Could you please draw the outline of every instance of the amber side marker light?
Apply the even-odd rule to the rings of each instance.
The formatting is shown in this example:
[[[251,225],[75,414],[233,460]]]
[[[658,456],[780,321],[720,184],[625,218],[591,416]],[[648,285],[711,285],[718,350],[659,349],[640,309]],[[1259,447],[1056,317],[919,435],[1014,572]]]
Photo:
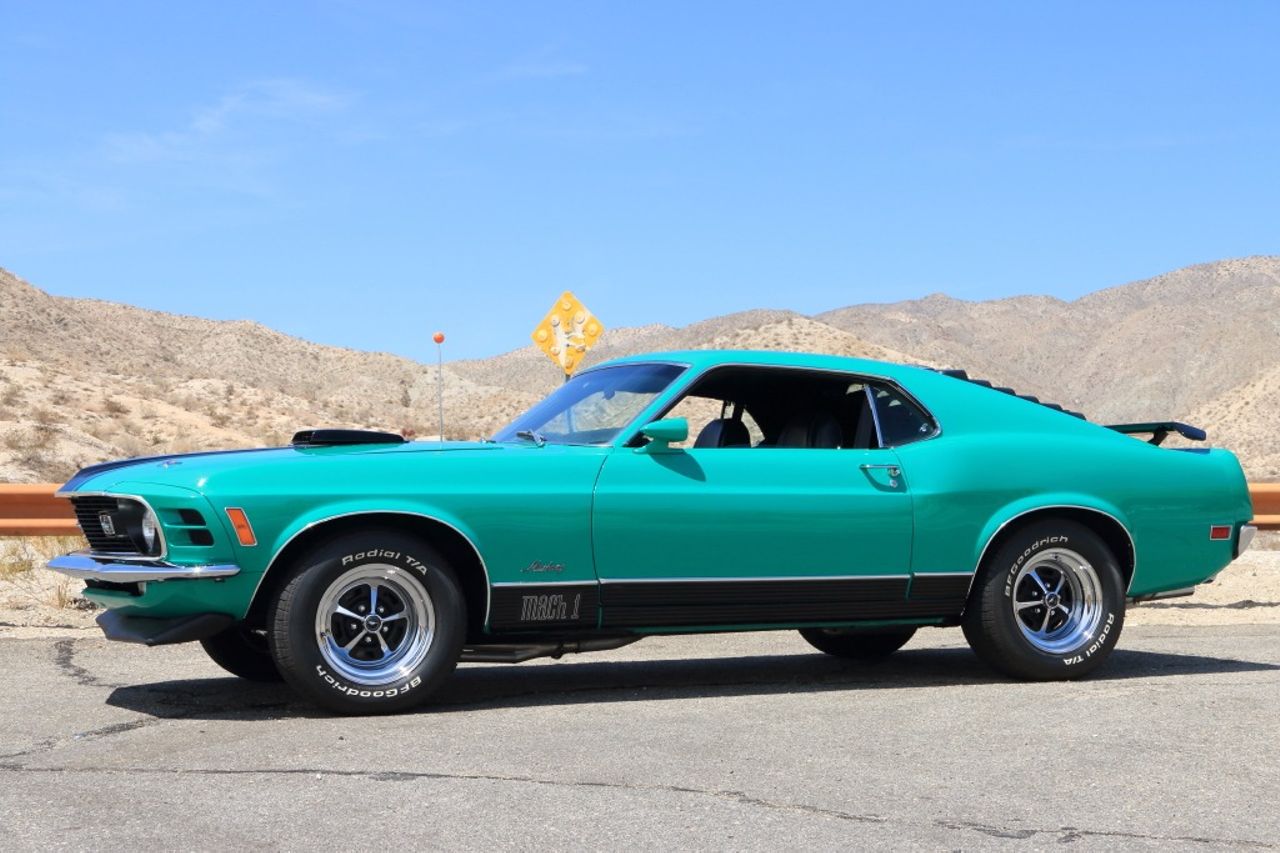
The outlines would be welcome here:
[[[1213,525],[1210,529],[1210,539],[1216,541],[1224,541],[1231,539],[1232,527],[1228,525]]]
[[[248,547],[257,545],[256,537],[245,512],[241,508],[228,507],[225,512],[231,522],[240,545]]]

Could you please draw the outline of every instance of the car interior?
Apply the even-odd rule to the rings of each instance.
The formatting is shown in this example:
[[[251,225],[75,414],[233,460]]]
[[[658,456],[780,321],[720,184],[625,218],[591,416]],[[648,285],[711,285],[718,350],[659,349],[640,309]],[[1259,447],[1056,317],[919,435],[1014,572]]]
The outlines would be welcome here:
[[[690,424],[691,446],[696,449],[762,447],[830,449],[870,449],[903,444],[933,434],[934,421],[899,390],[890,385],[861,381],[845,375],[764,367],[724,367],[706,374],[662,416],[687,418]],[[644,443],[642,437],[632,444]]]

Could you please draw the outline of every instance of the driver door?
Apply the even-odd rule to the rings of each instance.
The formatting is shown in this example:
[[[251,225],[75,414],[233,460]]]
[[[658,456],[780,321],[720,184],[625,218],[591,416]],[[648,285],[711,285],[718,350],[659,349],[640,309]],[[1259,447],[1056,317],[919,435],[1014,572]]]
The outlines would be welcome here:
[[[602,465],[593,503],[593,545],[601,587],[602,627],[642,628],[785,624],[902,618],[907,611],[913,520],[909,479],[893,449],[746,446],[659,450],[615,447]]]

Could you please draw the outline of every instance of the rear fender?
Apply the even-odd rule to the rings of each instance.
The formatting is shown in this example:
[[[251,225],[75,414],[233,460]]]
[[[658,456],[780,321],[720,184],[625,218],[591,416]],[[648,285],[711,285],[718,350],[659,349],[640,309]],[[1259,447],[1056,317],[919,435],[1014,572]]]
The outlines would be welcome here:
[[[1004,530],[1033,513],[1050,512],[1055,509],[1078,510],[1097,513],[1108,517],[1124,529],[1133,553],[1133,565],[1129,575],[1129,585],[1137,574],[1138,554],[1134,543],[1129,519],[1119,508],[1092,495],[1066,492],[1030,496],[1008,503],[995,512],[984,526],[974,545],[972,564],[975,577],[992,544]]]

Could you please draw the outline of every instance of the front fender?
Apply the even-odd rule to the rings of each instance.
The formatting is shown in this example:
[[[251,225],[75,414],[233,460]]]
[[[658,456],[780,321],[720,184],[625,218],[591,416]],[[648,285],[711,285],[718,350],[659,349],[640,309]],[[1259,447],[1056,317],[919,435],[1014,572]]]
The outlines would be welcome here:
[[[268,557],[262,565],[264,575],[270,569],[286,546],[301,534],[321,524],[338,519],[361,515],[394,514],[419,517],[442,523],[452,528],[469,541],[479,554],[480,548],[475,531],[454,514],[442,508],[424,502],[405,500],[381,500],[376,507],[371,507],[367,501],[348,500],[331,502],[310,508],[283,527],[272,540]]]

